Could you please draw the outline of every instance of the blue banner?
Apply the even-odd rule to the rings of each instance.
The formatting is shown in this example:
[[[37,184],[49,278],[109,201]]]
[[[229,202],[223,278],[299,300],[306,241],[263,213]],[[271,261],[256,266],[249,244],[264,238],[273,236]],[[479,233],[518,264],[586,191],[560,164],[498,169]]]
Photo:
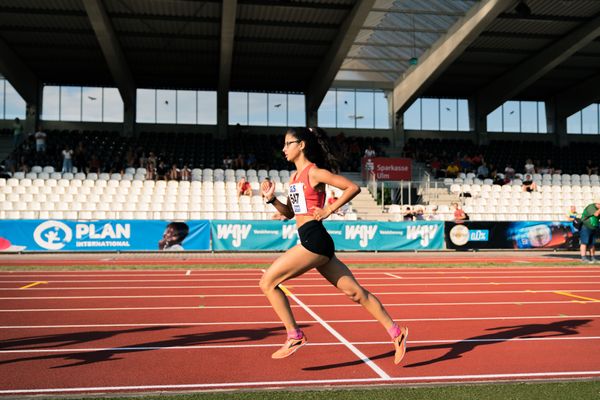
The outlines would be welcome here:
[[[444,224],[440,221],[387,222],[367,221],[331,221],[324,224],[334,241],[336,250],[349,251],[365,250],[370,251],[435,250],[443,249],[444,242]]]
[[[433,250],[442,249],[444,244],[443,227],[443,222],[435,221],[393,222],[361,221],[327,221],[323,224],[334,240],[336,250],[347,251],[373,250],[384,251],[419,250]],[[298,243],[297,231],[295,221],[241,221],[222,220],[211,222],[211,231],[214,251],[231,251],[286,250]]]
[[[224,220],[212,220],[211,225],[212,247],[214,251],[247,251],[268,250],[272,251],[281,250],[286,250],[298,243],[297,231],[295,221],[274,221],[250,220],[246,221]]]
[[[173,222],[157,220],[110,220],[88,221],[53,220],[0,220],[0,251],[137,251],[144,250],[149,251],[164,250],[168,251],[181,250],[210,250],[210,222],[201,220],[181,222]]]

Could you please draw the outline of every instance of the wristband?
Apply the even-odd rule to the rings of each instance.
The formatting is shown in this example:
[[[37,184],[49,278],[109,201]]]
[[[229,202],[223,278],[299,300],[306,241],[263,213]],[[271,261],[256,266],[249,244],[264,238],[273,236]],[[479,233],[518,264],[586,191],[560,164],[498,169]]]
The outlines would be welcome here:
[[[266,201],[266,204],[273,204],[275,202],[276,198],[276,196],[272,196],[274,197],[272,198],[271,199]]]

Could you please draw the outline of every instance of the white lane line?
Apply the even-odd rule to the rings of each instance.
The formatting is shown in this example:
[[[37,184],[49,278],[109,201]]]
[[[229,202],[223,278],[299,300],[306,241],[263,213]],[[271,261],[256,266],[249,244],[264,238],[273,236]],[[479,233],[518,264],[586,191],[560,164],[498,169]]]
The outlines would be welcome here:
[[[307,306],[296,296],[292,293],[286,290],[286,294],[290,297],[308,313],[312,317],[318,322],[330,333],[342,343],[362,361],[372,369],[381,379],[389,380],[391,377],[377,365],[353,345],[350,342]]]
[[[398,279],[402,279],[404,278],[395,274],[389,273],[385,273],[385,275]],[[420,278],[408,278],[411,279],[422,279]],[[455,279],[457,278],[451,277],[451,279]],[[430,279],[432,278],[428,277],[426,278]],[[487,277],[486,278],[487,280]]]
[[[210,298],[239,297],[264,297],[264,294],[204,294],[182,295],[141,295],[137,296],[133,295],[121,296],[58,296],[26,297],[16,296],[8,297],[0,297],[0,300],[31,299],[102,299],[143,298],[180,298],[197,297]],[[532,290],[496,291],[492,290],[486,291],[462,291],[408,292],[404,291],[400,292],[371,292],[377,295],[442,295],[483,294],[522,294],[526,293],[530,294],[549,293],[553,294],[557,291],[567,291],[573,293],[593,293],[600,292],[600,290],[590,289],[579,289],[557,288],[555,289],[530,291]],[[302,297],[339,296],[346,296],[342,293],[336,292],[331,293],[303,293]],[[119,288],[125,291],[126,288]],[[36,289],[37,292],[42,289]]]
[[[190,326],[241,325],[281,325],[281,321],[225,321],[223,322],[165,322],[143,323],[105,324],[97,324],[31,325],[0,326],[0,329],[35,329],[39,328],[48,329],[78,328],[117,327],[135,327],[158,326]],[[486,321],[497,320],[501,321],[508,320],[558,320],[584,318],[600,318],[600,315],[552,315],[548,316],[510,316],[488,317],[463,317],[441,318],[403,318],[402,321],[413,322],[435,322],[458,321]],[[342,323],[379,323],[375,320],[326,320],[327,324]],[[314,320],[306,320],[302,321],[296,321],[300,324],[308,324],[318,322]]]
[[[342,343],[351,351],[363,362],[368,366],[382,379],[390,379],[390,376],[361,352],[338,332],[301,301],[300,299],[287,289],[284,285],[280,284],[279,286],[286,296],[291,298],[312,317],[331,334]],[[262,272],[264,273],[267,271],[263,269]]]
[[[62,348],[58,349],[50,348],[21,349],[9,350],[0,350],[0,354],[27,353],[59,353],[82,352],[102,352],[109,351],[114,352],[168,350],[193,350],[216,349],[224,349],[233,348],[237,349],[246,348],[279,348],[281,343],[273,344],[236,344],[228,345],[224,344],[214,345],[165,346],[143,346],[99,348]],[[573,341],[600,340],[600,336],[584,336],[580,337],[556,337],[524,338],[506,338],[484,339],[450,339],[428,340],[411,340],[411,344],[415,345],[436,344],[482,343],[499,342],[517,342],[540,341]],[[339,342],[310,342],[305,346],[345,346],[345,343]],[[353,342],[350,344],[359,346],[366,345],[389,345],[390,341],[370,341],[368,342]]]
[[[55,283],[127,283],[150,282],[239,282],[243,281],[256,282],[258,278],[204,279],[195,274],[193,279],[80,279],[56,280],[51,277],[50,282]],[[503,276],[499,275],[483,276],[470,276],[466,275],[456,276],[435,276],[413,277],[404,277],[397,274],[389,273],[384,273],[384,275],[409,281],[414,280],[449,280],[476,279],[514,279],[514,276]],[[600,275],[531,275],[529,276],[521,276],[518,278],[538,279],[573,278],[600,278]],[[22,280],[0,280],[0,283],[25,283],[30,282],[34,279],[43,279],[48,280],[47,276],[38,277]],[[287,282],[315,281],[318,282],[324,282],[324,277],[307,278],[301,277],[293,279]],[[384,280],[387,278],[381,277],[362,277],[361,280]],[[184,274],[187,276],[191,275],[191,269]],[[216,285],[208,287],[225,287]],[[438,282],[439,286],[446,283]],[[247,285],[245,287],[252,287]]]
[[[209,383],[166,385],[120,386],[86,387],[48,388],[32,389],[20,389],[0,390],[0,394],[16,394],[90,392],[103,391],[111,392],[122,391],[169,390],[208,389],[249,387],[272,387],[302,385],[320,385],[343,384],[373,383],[408,382],[428,382],[442,381],[447,382],[484,381],[506,379],[545,379],[565,377],[583,377],[600,375],[600,371],[557,371],[555,372],[543,372],[494,374],[451,375],[431,376],[395,377],[389,379],[375,378],[337,379],[313,380],[258,381],[219,383]]]
[[[172,306],[150,307],[107,307],[85,308],[44,308],[22,309],[0,309],[0,313],[39,312],[57,312],[80,311],[126,311],[149,310],[190,310],[223,309],[269,309],[273,307],[266,305],[259,305],[245,306],[241,305],[221,306],[203,306],[202,307],[194,306]],[[467,302],[449,303],[386,303],[385,307],[408,307],[423,306],[427,307],[434,306],[458,306],[505,305],[516,306],[548,304],[564,304],[577,306],[581,304],[595,303],[598,301],[585,301],[564,300],[560,301],[519,302],[512,301],[510,302],[477,302],[471,303]],[[358,308],[363,306],[355,304],[316,304],[309,307],[316,308],[350,307]],[[297,308],[301,308],[301,305],[291,305],[291,307]]]
[[[563,285],[567,284],[588,285],[599,285],[600,281],[557,281],[541,282],[534,281],[530,282],[471,282],[449,283],[397,283],[375,284],[364,285],[370,287],[403,287],[407,286],[411,287],[422,286],[430,287],[433,286],[485,286],[489,285],[500,286],[525,285],[529,286],[540,285]],[[40,287],[35,289],[36,291],[49,290],[59,291],[66,290],[110,290],[125,289],[130,290],[134,289],[139,290],[162,289],[256,289],[258,285],[211,285],[205,286],[201,285],[199,286],[123,286],[101,287],[94,286],[86,287],[79,286],[75,287]],[[320,284],[298,285],[294,284],[293,287],[298,288],[331,288],[331,284]],[[0,290],[9,291],[20,290],[19,288],[0,287]],[[58,283],[55,281],[48,281],[49,284]]]
[[[393,273],[405,275],[424,275],[422,276],[414,276],[409,279],[424,279],[439,278],[456,279],[456,277],[448,275],[478,275],[493,274],[489,277],[499,277],[512,278],[516,275],[523,275],[541,273],[544,275],[521,276],[524,277],[547,278],[554,277],[596,277],[599,275],[589,275],[600,272],[588,269],[586,270],[577,270],[573,269],[565,270],[552,269],[552,271],[534,271],[530,270],[520,271],[497,271],[493,270],[481,271],[464,271],[461,267],[455,271],[441,272],[437,272],[425,269],[419,269],[419,271],[395,270],[390,270],[375,272],[352,269],[353,274],[361,276],[363,280],[376,279],[382,279],[379,277],[363,276],[364,275],[380,275],[383,273]],[[137,274],[114,274],[110,273],[104,274],[89,274],[82,270],[80,274],[54,274],[46,273],[24,274],[13,273],[7,274],[0,273],[0,278],[30,278],[37,277],[66,278],[70,277],[77,278],[86,277],[84,278],[97,277],[107,278],[138,277],[142,278],[157,277],[179,277],[181,272],[176,273],[154,274],[143,273]],[[207,281],[250,281],[258,278],[256,273],[249,274],[233,274],[224,269],[222,274],[204,274],[199,270],[195,270],[194,276]],[[305,280],[323,280],[323,277],[319,274],[309,272],[296,279]],[[568,275],[548,275],[544,272],[551,272],[555,274],[563,273]],[[581,273],[585,275],[571,275],[574,273]],[[236,275],[247,277],[245,278],[236,277]],[[224,278],[224,276],[230,276],[233,278]],[[205,278],[215,276],[219,278]],[[308,277],[307,276],[315,276],[315,278]],[[482,276],[479,278],[484,278],[487,276]]]

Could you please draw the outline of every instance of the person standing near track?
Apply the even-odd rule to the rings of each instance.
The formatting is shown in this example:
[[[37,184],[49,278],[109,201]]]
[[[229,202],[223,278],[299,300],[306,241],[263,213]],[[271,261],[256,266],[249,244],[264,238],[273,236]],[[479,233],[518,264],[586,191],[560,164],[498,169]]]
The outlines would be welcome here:
[[[581,261],[584,262],[594,263],[596,261],[595,256],[595,239],[597,231],[599,227],[600,207],[600,199],[598,199],[586,206],[581,216],[583,224],[580,231],[580,249]],[[586,256],[588,250],[591,256],[588,259]]]
[[[297,277],[314,268],[333,285],[348,296],[352,300],[360,304],[387,329],[395,348],[395,363],[399,364],[406,351],[408,328],[399,326],[395,323],[377,298],[358,283],[347,266],[336,257],[333,240],[321,222],[361,192],[358,186],[346,178],[332,172],[338,164],[331,155],[327,138],[324,131],[318,128],[288,129],[285,136],[283,152],[287,160],[295,164],[296,171],[290,178],[289,196],[285,204],[279,201],[274,194],[275,186],[272,182],[263,182],[261,186],[262,195],[267,204],[271,204],[282,214],[291,220],[295,215],[300,243],[287,251],[270,266],[260,280],[260,287],[286,328],[287,339],[284,345],[271,356],[276,360],[290,356],[306,343],[306,336],[299,327],[292,313],[287,297],[279,285],[292,278]],[[343,191],[338,199],[325,207],[325,185],[333,186]]]

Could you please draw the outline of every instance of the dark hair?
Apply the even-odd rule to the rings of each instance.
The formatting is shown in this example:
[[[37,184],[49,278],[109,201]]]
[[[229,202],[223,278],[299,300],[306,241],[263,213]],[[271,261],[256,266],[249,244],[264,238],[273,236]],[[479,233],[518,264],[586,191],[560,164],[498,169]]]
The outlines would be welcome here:
[[[189,232],[189,228],[187,224],[183,222],[172,222],[167,225],[167,228],[170,227],[174,230],[177,237],[177,241],[174,243],[181,243],[187,236]]]
[[[335,173],[339,172],[339,163],[330,150],[329,141],[326,132],[320,128],[309,128],[301,127],[299,128],[289,128],[286,133],[292,135],[297,139],[305,142],[304,154],[307,159],[317,165],[317,167],[325,169]]]

